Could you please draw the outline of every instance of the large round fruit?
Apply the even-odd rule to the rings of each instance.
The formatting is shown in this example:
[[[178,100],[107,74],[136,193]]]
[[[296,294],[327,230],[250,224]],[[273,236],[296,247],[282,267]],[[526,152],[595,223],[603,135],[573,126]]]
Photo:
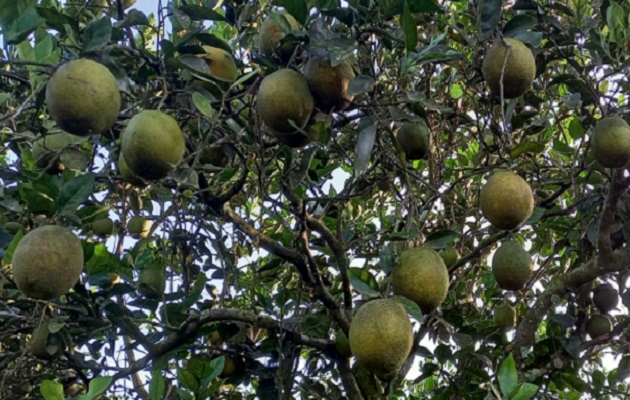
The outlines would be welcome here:
[[[396,133],[396,139],[405,153],[408,160],[417,160],[425,158],[428,152],[429,144],[429,135],[428,128],[424,120],[403,123]]]
[[[304,68],[304,75],[318,107],[325,112],[329,112],[333,109],[337,111],[345,109],[352,101],[354,96],[348,96],[348,87],[350,82],[354,79],[355,75],[354,71],[349,63],[345,61],[338,65],[333,67],[328,59],[316,56],[311,58]]]
[[[503,85],[503,98],[510,99],[519,97],[530,89],[536,74],[536,64],[534,56],[531,50],[519,40],[512,38],[505,39],[510,44],[509,53],[505,62],[505,59],[508,48],[501,39],[496,40],[487,52],[483,63],[482,72],[491,90],[496,96],[500,96],[501,92],[501,78]]]
[[[132,237],[137,238],[143,239],[147,238],[150,232],[151,224],[149,220],[147,220],[140,216],[133,216],[127,224],[127,231]]]
[[[496,307],[494,311],[494,323],[496,327],[504,329],[510,329],[514,327],[516,323],[516,310],[510,305],[505,303]]]
[[[388,375],[400,368],[410,353],[413,342],[412,326],[406,311],[404,307],[393,299],[377,299],[363,305],[358,309],[351,322],[349,333],[349,339],[351,352],[366,369],[380,376]]]
[[[280,43],[285,36],[284,30],[276,23],[272,17],[267,17],[263,22],[260,29],[259,38],[259,46],[262,53],[269,57],[274,55],[287,62],[292,55],[296,47],[296,43],[292,42],[287,42],[280,45]],[[280,13],[288,22],[292,32],[299,30],[299,25],[293,16],[285,12]]]
[[[593,294],[593,302],[600,312],[607,313],[613,310],[617,307],[619,301],[618,292],[612,285],[606,283],[598,286],[595,290]]]
[[[394,269],[392,278],[393,288],[395,294],[404,296],[416,302],[423,312],[427,314],[439,307],[445,299],[448,291],[449,283],[449,278],[448,271],[443,260],[433,249],[418,247],[407,250],[400,255],[399,265]]]
[[[133,117],[124,131],[122,141],[122,153],[128,167],[136,176],[149,180],[155,180],[163,178],[181,161],[185,150],[185,143],[183,135],[175,119],[168,115],[156,110],[145,110]]]
[[[630,160],[630,127],[623,118],[616,117],[607,117],[598,122],[591,138],[591,145],[594,157],[601,165],[607,168],[620,168],[625,166]]]
[[[531,279],[533,271],[533,263],[531,257],[528,252],[523,249],[516,241],[508,240],[501,245],[494,254],[492,262],[492,270],[496,280],[500,287],[505,290],[515,291],[523,289],[526,283]]]
[[[112,73],[103,65],[88,59],[78,59],[66,63],[57,69],[48,82],[46,90],[46,104],[50,114],[60,128],[72,134],[79,135],[99,134],[111,128],[117,119],[121,106],[121,99],[116,79]]]
[[[300,128],[304,128],[308,121],[314,109],[314,101],[306,80],[298,73],[289,69],[281,69],[264,78],[259,87],[257,98],[257,110],[264,123],[273,130],[282,133],[296,132],[296,130],[289,122],[290,119]]]
[[[480,197],[480,204],[481,210],[484,216],[494,227],[504,230],[511,230],[519,227],[532,215],[534,207],[534,200],[531,188],[520,176],[509,171],[498,171],[490,177],[481,190]]]
[[[220,80],[228,82],[233,82],[236,78],[238,74],[238,70],[233,57],[230,53],[223,49],[209,46],[202,46],[205,52],[204,54],[198,54],[197,57],[203,58],[206,62],[210,70],[208,75]]]
[[[19,290],[27,296],[35,299],[50,300],[68,292],[77,282],[83,269],[84,257],[81,242],[70,230],[59,226],[51,225],[46,225],[33,230],[23,237],[19,243],[13,255],[12,268],[15,282]]]
[[[149,264],[139,272],[138,290],[142,295],[148,298],[159,300],[163,298],[165,287],[165,278],[164,269],[161,265],[155,264]]]
[[[587,322],[586,326],[586,330],[589,335],[592,339],[605,335],[613,331],[613,325],[611,320],[608,316],[602,315],[593,315]]]

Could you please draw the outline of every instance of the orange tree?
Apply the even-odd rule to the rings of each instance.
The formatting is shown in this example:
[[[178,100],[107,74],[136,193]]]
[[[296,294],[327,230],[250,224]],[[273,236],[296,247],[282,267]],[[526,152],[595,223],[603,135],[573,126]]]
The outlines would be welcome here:
[[[539,399],[626,398],[628,369],[627,351],[626,281],[630,257],[628,235],[627,106],[630,5],[624,1],[480,0],[193,0],[153,1],[80,0],[0,1],[3,46],[0,61],[0,220],[1,281],[0,292],[0,398],[126,398],[159,399],[316,398]],[[42,299],[41,292],[64,276],[46,269],[56,262],[41,240],[29,252],[18,246],[23,238],[45,224],[70,228],[81,241],[84,263],[80,278],[66,294]],[[421,292],[403,297],[391,282],[404,250],[423,247],[406,258],[446,267],[428,248],[441,253],[448,266],[448,292],[432,307],[422,300],[439,282],[403,275]],[[55,104],[46,90],[51,77],[77,59],[92,60],[106,68],[94,86],[88,73],[72,76],[92,89],[68,88]],[[480,190],[495,169],[509,170],[525,180],[515,186],[496,177],[493,204],[508,214],[485,218]],[[598,119],[619,116],[606,140],[619,163],[608,164],[610,153],[591,150]],[[380,312],[361,315],[361,329],[352,326],[358,307],[377,298],[393,299]],[[483,63],[492,42],[507,49],[491,73]],[[511,76],[511,50],[528,60],[525,76]],[[499,279],[492,272],[494,251],[509,242],[500,256],[509,273]],[[516,222],[503,223],[520,201],[511,197],[516,187],[524,188],[525,199]],[[375,349],[403,357],[380,365],[365,354]],[[114,109],[112,120],[91,126],[72,113],[79,109],[105,121]],[[151,110],[163,112],[149,127],[131,119]],[[30,279],[16,273],[22,264],[38,265]],[[524,264],[526,273],[513,284],[510,267]],[[353,335],[373,334],[369,347],[353,341]],[[40,277],[45,276],[38,292],[23,282]],[[115,78],[119,91],[106,91],[108,72]],[[110,93],[94,104],[92,91]],[[387,341],[398,334],[405,339],[394,347]],[[394,314],[401,325],[381,323]]]

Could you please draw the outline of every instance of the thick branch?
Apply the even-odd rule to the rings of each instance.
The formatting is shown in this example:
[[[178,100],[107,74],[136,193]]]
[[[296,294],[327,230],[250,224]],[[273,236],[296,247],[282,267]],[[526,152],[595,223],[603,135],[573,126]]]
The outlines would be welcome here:
[[[598,235],[598,247],[599,257],[602,262],[606,263],[610,262],[612,250],[611,237],[611,227],[614,222],[614,218],[617,208],[617,204],[619,197],[625,188],[626,184],[626,179],[623,178],[624,169],[617,169],[614,173],[610,187],[609,193],[606,200],[601,216]]]
[[[349,400],[364,400],[361,392],[350,366],[347,358],[337,358],[337,364],[340,374],[342,383],[346,392],[346,395]]]

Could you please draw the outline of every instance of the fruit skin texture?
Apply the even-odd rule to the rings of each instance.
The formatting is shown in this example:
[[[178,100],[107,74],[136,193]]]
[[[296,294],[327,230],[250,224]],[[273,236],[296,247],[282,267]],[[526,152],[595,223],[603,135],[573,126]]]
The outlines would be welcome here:
[[[145,110],[133,117],[130,121],[123,135],[122,144],[122,154],[130,170],[139,177],[149,180],[156,180],[166,177],[171,169],[179,163],[184,155],[185,147],[184,137],[175,119],[168,115],[156,110]]]
[[[81,136],[101,133],[111,128],[117,119],[121,106],[121,99],[116,79],[112,73],[103,65],[88,59],[78,59],[66,63],[59,67],[49,80],[46,90],[46,104],[50,114],[60,128],[72,134]]]
[[[132,235],[133,237],[143,239],[147,238],[150,231],[151,225],[150,221],[146,220],[140,216],[134,216],[128,221],[127,227],[128,233]]]
[[[591,338],[596,338],[609,333],[613,331],[613,326],[612,322],[610,318],[604,315],[595,315],[589,319],[586,326],[586,330]]]
[[[278,56],[281,60],[288,61],[295,49],[296,45],[297,44],[288,42],[278,47],[285,34],[283,30],[271,17],[267,17],[263,22],[260,29],[259,40],[259,45],[260,49],[265,56],[270,57],[274,55]],[[297,31],[300,29],[297,20],[289,14],[285,12],[281,12],[288,22],[291,28],[291,31]]]
[[[447,268],[449,268],[456,263],[460,256],[458,252],[453,246],[449,246],[449,247],[441,251],[439,254],[442,258]]]
[[[24,236],[17,246],[13,256],[13,276],[19,290],[27,296],[34,299],[50,300],[68,292],[77,282],[83,269],[84,257],[80,239],[69,230],[63,227],[52,225],[45,225],[33,230]]]
[[[39,326],[35,328],[32,334],[30,344],[30,350],[33,355],[38,358],[48,360],[59,357],[65,350],[65,344],[63,341],[63,337],[58,333],[50,333],[49,328],[49,320],[46,316],[41,322]],[[51,354],[47,348],[49,337],[53,337],[53,342],[59,344],[56,348],[55,352]]]
[[[314,108],[314,100],[305,78],[295,71],[288,69],[281,69],[264,78],[259,87],[257,98],[257,110],[264,123],[273,130],[282,133],[290,133],[295,132],[295,128],[290,125],[289,120],[293,120],[299,128],[303,128],[307,123]]]
[[[599,311],[603,313],[607,313],[613,310],[617,307],[619,300],[618,294],[612,285],[608,284],[602,284],[597,287],[594,292],[593,297],[593,302]]]
[[[223,49],[209,46],[202,46],[206,54],[198,54],[197,57],[203,58],[206,62],[210,70],[209,76],[211,76],[221,81],[232,82],[237,78],[238,72],[234,59],[231,54]]]
[[[507,329],[513,328],[516,324],[516,310],[510,305],[505,303],[496,307],[494,313],[494,322],[495,326],[500,328]]]
[[[526,283],[531,279],[533,271],[533,263],[531,257],[528,252],[523,249],[516,241],[507,240],[501,245],[494,254],[492,262],[492,270],[496,280],[502,289],[511,291],[515,291],[523,289]]]
[[[591,139],[591,145],[594,157],[601,165],[607,168],[620,168],[625,166],[630,160],[630,127],[623,118],[615,117],[608,117],[598,121]]]
[[[165,277],[163,267],[157,264],[153,265],[150,264],[140,271],[138,285],[138,291],[145,297],[158,300],[162,298],[164,294],[165,284]]]
[[[494,227],[504,230],[511,230],[519,227],[532,215],[534,207],[534,200],[532,191],[530,186],[518,175],[509,171],[500,171],[492,175],[481,189],[480,198],[480,204],[481,210],[484,216]]]
[[[345,61],[333,68],[329,59],[322,57],[311,57],[304,69],[304,75],[318,107],[325,112],[329,112],[333,109],[338,111],[347,108],[353,100],[354,96],[348,96],[348,87],[350,82],[354,79],[355,75],[354,71],[349,63]]]
[[[392,299],[378,299],[366,303],[359,308],[353,318],[350,326],[349,335],[350,349],[359,362],[368,370],[380,376],[387,375],[398,370],[407,358],[411,350],[413,338],[411,323],[404,307]]]
[[[419,160],[424,158],[427,156],[429,145],[429,134],[427,124],[422,120],[411,122],[405,122],[396,133],[396,139],[405,152],[407,159],[412,160]]]
[[[446,297],[448,291],[449,281],[448,271],[442,258],[434,251],[428,248],[417,247],[405,251],[401,254],[399,264],[393,271],[393,289],[395,294],[404,296],[416,302],[424,314],[428,314],[440,306]]]
[[[506,99],[511,99],[519,97],[529,90],[535,77],[536,71],[536,64],[534,56],[531,50],[519,40],[512,38],[504,38],[511,46],[511,50],[508,56],[503,77],[503,97]],[[506,52],[508,48],[500,39],[495,41],[491,47],[487,52],[483,63],[482,72],[491,90],[495,95],[500,96],[501,92],[500,84]]]
[[[104,218],[102,219],[96,220],[91,224],[91,228],[94,233],[98,235],[109,235],[113,232],[114,226],[113,220],[110,218]]]

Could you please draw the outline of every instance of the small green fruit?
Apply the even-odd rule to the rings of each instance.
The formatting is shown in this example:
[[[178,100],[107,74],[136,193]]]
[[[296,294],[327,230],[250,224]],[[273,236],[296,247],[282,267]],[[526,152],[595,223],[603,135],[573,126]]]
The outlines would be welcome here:
[[[459,258],[459,254],[457,250],[453,246],[449,246],[449,247],[443,250],[439,253],[443,260],[447,268],[449,268],[455,264]]]
[[[108,236],[112,234],[114,227],[114,221],[110,218],[104,218],[102,219],[96,220],[91,224],[91,228],[95,235]]]
[[[150,231],[151,225],[150,221],[145,219],[140,216],[133,216],[129,221],[127,225],[127,231],[132,237],[137,238],[144,239],[148,237]]]
[[[619,299],[617,291],[612,285],[608,284],[600,284],[595,290],[593,296],[593,302],[600,312],[607,313],[615,309],[619,303]]]
[[[429,146],[429,133],[428,128],[424,120],[419,120],[412,122],[405,122],[396,133],[396,139],[401,147],[404,151],[408,160],[419,160],[427,157]]]
[[[482,188],[480,194],[480,204],[481,210],[484,216],[494,227],[504,230],[512,230],[519,227],[532,215],[534,207],[534,200],[531,188],[519,175],[509,171],[502,170],[493,174]]]
[[[591,138],[591,145],[594,157],[601,165],[607,168],[620,168],[625,166],[630,159],[630,127],[624,119],[617,117],[607,117],[598,122]]]
[[[589,319],[586,326],[586,330],[590,337],[594,339],[612,332],[613,328],[612,320],[608,317],[604,315],[595,315]]]
[[[515,241],[508,240],[504,242],[494,254],[492,262],[492,270],[497,282],[502,289],[512,291],[517,291],[523,289],[533,274],[533,262],[530,255]]]
[[[165,287],[165,275],[163,266],[158,264],[150,264],[140,271],[138,283],[138,291],[144,296],[151,299],[159,300],[163,298]]]
[[[509,329],[513,328],[516,324],[516,310],[510,305],[505,303],[496,307],[494,313],[494,322],[496,327],[504,329]]]

